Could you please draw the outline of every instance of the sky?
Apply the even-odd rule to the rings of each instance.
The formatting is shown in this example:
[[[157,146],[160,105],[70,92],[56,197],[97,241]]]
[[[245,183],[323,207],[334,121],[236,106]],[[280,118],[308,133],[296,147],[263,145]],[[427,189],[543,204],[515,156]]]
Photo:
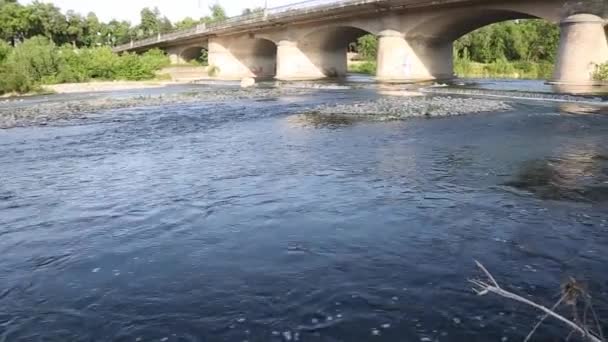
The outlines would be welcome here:
[[[95,12],[102,21],[108,21],[112,19],[128,20],[135,24],[139,22],[139,14],[141,9],[145,7],[158,7],[162,14],[166,16],[173,22],[180,20],[187,16],[198,18],[209,14],[208,7],[216,2],[216,0],[43,0],[43,2],[49,2],[54,4],[59,7],[64,12],[70,9],[85,15],[89,12]],[[244,8],[264,7],[265,0],[221,0],[219,2],[227,11],[231,16],[240,14]],[[292,3],[299,2],[299,0],[267,0],[269,8]],[[33,0],[21,0],[22,3],[31,3]]]

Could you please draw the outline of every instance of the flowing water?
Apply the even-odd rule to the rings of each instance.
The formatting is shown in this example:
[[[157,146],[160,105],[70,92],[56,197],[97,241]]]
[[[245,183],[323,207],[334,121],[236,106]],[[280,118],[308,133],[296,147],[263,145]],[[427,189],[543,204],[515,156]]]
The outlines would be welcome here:
[[[306,106],[329,101],[345,102],[373,96],[374,89],[323,89],[312,95],[268,99],[115,110],[85,120],[64,122],[44,127],[17,128],[0,131],[0,341],[521,341],[536,322],[539,313],[503,298],[475,296],[467,279],[479,276],[473,260],[482,261],[504,287],[549,306],[559,298],[559,285],[571,275],[586,282],[599,316],[608,319],[608,114],[604,107],[554,102],[513,100],[513,111],[438,119],[418,119],[388,122],[348,122],[296,116]],[[538,341],[553,341],[565,337],[570,331],[550,321],[538,331]],[[27,100],[20,105],[77,98],[73,95]],[[510,82],[494,82],[490,89],[509,89]],[[542,87],[542,83],[528,82],[530,87]]]

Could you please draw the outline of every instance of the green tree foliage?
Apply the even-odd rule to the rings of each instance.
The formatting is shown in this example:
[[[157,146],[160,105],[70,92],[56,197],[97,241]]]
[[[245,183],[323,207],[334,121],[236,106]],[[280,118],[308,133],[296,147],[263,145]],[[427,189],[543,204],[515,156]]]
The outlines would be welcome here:
[[[457,40],[454,45],[456,56],[461,58],[467,55],[473,62],[488,63],[503,59],[510,61],[545,62],[554,63],[559,40],[559,28],[554,24],[541,20],[522,20],[520,21],[511,21],[487,26],[466,35]]]
[[[70,44],[59,47],[46,37],[38,36],[24,41],[13,49],[7,44],[0,45],[0,93],[13,91],[20,92],[28,92],[43,84],[69,82],[80,82],[92,80],[112,80],[116,79],[133,80],[140,80],[153,78],[156,71],[169,64],[169,59],[161,50],[153,49],[141,55],[133,54],[118,55],[112,52],[111,47],[75,48]],[[6,57],[2,58],[3,53],[7,51]]]
[[[0,64],[2,64],[7,58],[11,52],[11,46],[7,43],[3,41],[0,41]]]
[[[0,94],[8,92],[28,92],[46,83],[77,82],[92,80],[112,80],[116,79],[141,80],[155,77],[155,72],[170,63],[168,57],[160,50],[151,50],[141,55],[133,54],[118,55],[112,52],[111,47],[128,42],[133,39],[142,38],[171,31],[175,26],[157,9],[144,8],[141,13],[141,22],[136,26],[132,26],[129,22],[113,20],[107,23],[101,22],[94,13],[89,13],[85,17],[71,10],[64,14],[54,5],[37,0],[28,5],[23,5],[15,0],[0,0]],[[189,28],[203,22],[218,22],[226,19],[226,13],[221,5],[217,4],[210,7],[211,15],[200,20],[187,18],[177,24],[176,29]],[[207,58],[206,52],[201,58],[201,62],[205,62]]]
[[[101,23],[94,13],[90,13],[85,17],[72,11],[63,14],[58,8],[50,4],[36,1],[28,5],[22,5],[15,1],[0,0],[0,39],[15,45],[28,38],[36,36],[45,36],[59,45],[70,43],[74,46],[87,46],[114,45],[128,42],[135,34],[136,28],[132,28],[129,22],[112,21],[109,23]],[[162,24],[166,26],[166,21]]]
[[[28,8],[20,5],[14,1],[0,0],[0,39],[11,42],[13,45],[17,39],[18,40],[24,38],[31,32],[29,19],[30,15]]]
[[[175,26],[175,29],[180,30],[192,28],[196,26],[201,22],[190,17],[186,17],[180,21],[176,22],[174,26]]]
[[[607,62],[596,66],[596,69],[594,73],[593,78],[598,81],[608,81],[608,60]]]
[[[149,8],[143,8],[140,14],[140,23],[137,28],[138,32],[138,37],[142,38],[169,32],[173,30],[173,25],[167,18],[162,16],[158,8],[151,9]]]
[[[375,60],[376,58],[378,47],[378,40],[376,36],[370,34],[360,37],[357,41],[357,51],[363,60]]]
[[[37,36],[43,36],[48,38],[58,45],[69,43],[76,47],[113,46],[126,43],[133,39],[140,39],[170,32],[176,29],[186,29],[194,27],[201,23],[213,23],[225,20],[227,16],[223,7],[217,3],[209,7],[210,15],[200,19],[186,18],[173,25],[167,17],[162,15],[157,8],[143,8],[140,14],[140,22],[133,27],[129,22],[113,20],[107,23],[101,22],[94,13],[90,13],[85,16],[72,11],[63,14],[59,8],[49,3],[36,0],[27,5],[23,5],[15,0],[0,0],[0,39],[9,43],[14,46],[25,39]],[[253,12],[257,13],[261,9],[254,9]]]
[[[263,15],[265,11],[265,9],[261,7],[257,7],[253,8],[247,8],[242,11],[242,15]]]
[[[550,78],[555,60],[559,42],[559,28],[554,24],[541,20],[522,20],[518,21],[510,21],[487,26],[472,32],[460,38],[454,43],[455,69],[456,74],[461,75],[504,77]]]
[[[224,8],[220,5],[216,3],[216,4],[213,5],[209,7],[211,14],[212,15],[201,18],[201,22],[204,23],[213,23],[223,21],[227,19],[227,16]]]

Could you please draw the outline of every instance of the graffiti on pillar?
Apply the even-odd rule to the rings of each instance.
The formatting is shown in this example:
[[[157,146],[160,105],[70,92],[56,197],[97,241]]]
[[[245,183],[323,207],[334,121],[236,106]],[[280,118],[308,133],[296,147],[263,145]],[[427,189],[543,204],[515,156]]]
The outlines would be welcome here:
[[[410,76],[412,73],[412,66],[411,59],[409,55],[406,55],[401,66],[405,76]]]
[[[251,71],[254,75],[259,76],[263,75],[264,71],[264,68],[261,66],[254,66],[250,68]]]

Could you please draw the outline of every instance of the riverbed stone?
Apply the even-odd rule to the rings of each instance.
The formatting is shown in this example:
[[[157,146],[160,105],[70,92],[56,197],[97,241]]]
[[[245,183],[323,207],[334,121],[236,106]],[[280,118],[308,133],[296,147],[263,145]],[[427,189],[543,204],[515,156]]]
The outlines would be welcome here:
[[[256,85],[255,79],[248,77],[249,78],[244,78],[241,80],[240,87],[243,88],[250,88]]]
[[[397,120],[414,117],[443,117],[486,112],[493,112],[510,110],[512,108],[507,102],[494,100],[445,96],[435,96],[427,97],[424,96],[420,97],[385,97],[375,100],[344,104],[328,105],[321,105],[314,109],[313,113],[324,115],[336,115],[345,117],[380,121]]]

